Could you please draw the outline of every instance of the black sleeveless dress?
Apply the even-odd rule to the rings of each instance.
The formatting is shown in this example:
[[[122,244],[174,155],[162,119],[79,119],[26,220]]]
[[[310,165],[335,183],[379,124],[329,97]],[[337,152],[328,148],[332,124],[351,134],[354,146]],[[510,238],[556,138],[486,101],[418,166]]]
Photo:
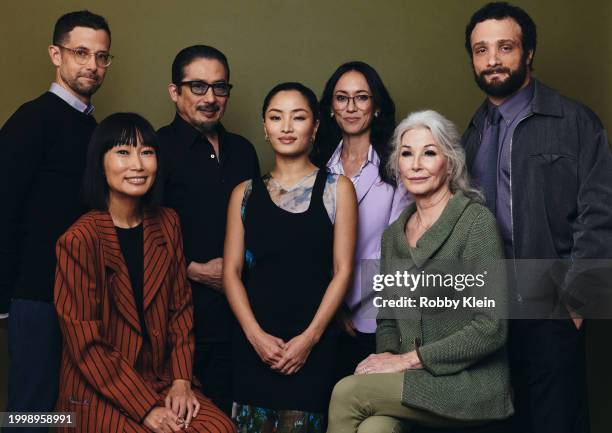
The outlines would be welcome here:
[[[248,199],[244,218],[245,230],[245,244],[247,253],[252,259],[252,265],[248,271],[246,287],[249,300],[256,319],[265,332],[288,341],[305,330],[313,319],[333,274],[333,227],[323,203],[323,195],[327,174],[325,170],[319,170],[312,192],[309,208],[303,213],[292,213],[277,206],[272,200],[262,179],[254,179],[251,194]],[[304,366],[295,374],[288,376],[275,372],[260,359],[238,325],[234,337],[234,396],[237,403],[278,410],[293,410],[326,413],[333,384],[333,358],[336,335],[328,329],[312,350]]]

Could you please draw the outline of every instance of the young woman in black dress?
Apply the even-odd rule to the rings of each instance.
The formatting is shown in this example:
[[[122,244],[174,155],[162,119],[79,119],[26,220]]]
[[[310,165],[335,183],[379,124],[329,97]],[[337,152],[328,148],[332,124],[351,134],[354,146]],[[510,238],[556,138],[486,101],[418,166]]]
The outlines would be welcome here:
[[[328,326],[343,299],[351,278],[356,235],[357,207],[353,185],[346,177],[329,174],[311,163],[308,156],[318,125],[318,103],[312,91],[299,83],[284,83],[273,88],[265,99],[262,112],[266,138],[271,144],[275,157],[275,164],[269,175],[240,184],[234,191],[229,204],[224,261],[224,285],[229,302],[239,322],[234,341],[234,357],[235,398],[239,405],[235,419],[241,432],[278,431],[289,432],[322,430],[333,383],[333,351],[337,334]],[[246,269],[246,285],[241,279]]]

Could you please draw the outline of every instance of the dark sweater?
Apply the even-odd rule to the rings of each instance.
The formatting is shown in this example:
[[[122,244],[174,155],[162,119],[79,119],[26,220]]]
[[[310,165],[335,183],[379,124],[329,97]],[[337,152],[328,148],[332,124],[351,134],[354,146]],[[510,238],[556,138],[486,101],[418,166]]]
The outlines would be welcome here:
[[[0,172],[0,195],[3,205],[0,214],[0,313],[7,312],[10,297],[51,302],[53,298],[53,284],[55,268],[55,244],[60,235],[86,210],[79,199],[88,141],[97,123],[93,117],[80,112],[54,94],[47,92],[36,99],[24,104],[9,118],[0,131],[0,160],[3,166]]]

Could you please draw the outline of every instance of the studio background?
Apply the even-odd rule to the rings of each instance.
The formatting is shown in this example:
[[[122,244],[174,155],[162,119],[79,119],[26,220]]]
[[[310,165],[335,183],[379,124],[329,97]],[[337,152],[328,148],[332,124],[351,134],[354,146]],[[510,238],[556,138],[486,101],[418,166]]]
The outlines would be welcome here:
[[[245,136],[254,143],[264,172],[272,167],[272,155],[263,138],[260,114],[263,97],[273,85],[283,81],[300,81],[309,86],[319,95],[327,78],[343,62],[356,59],[366,61],[378,70],[396,103],[398,121],[411,111],[429,108],[440,112],[456,122],[461,132],[484,97],[473,81],[470,60],[464,48],[464,28],[472,13],[486,1],[468,0],[338,0],[182,1],[23,1],[2,1],[0,8],[2,71],[1,125],[25,101],[35,98],[49,87],[54,75],[47,53],[55,20],[65,12],[85,8],[107,17],[112,33],[112,53],[115,57],[102,87],[93,99],[97,121],[116,111],[135,111],[145,116],[157,128],[172,121],[175,110],[167,94],[172,59],[185,46],[201,43],[217,47],[228,56],[234,87],[223,122],[229,130]],[[538,26],[538,45],[534,63],[536,76],[546,84],[591,107],[610,131],[612,124],[612,1],[539,0],[513,2],[527,10]],[[588,330],[589,384],[593,433],[608,432],[612,421],[607,420],[612,409],[609,335],[612,323],[605,321],[590,321]],[[6,323],[0,325],[0,408],[4,409],[6,394]]]

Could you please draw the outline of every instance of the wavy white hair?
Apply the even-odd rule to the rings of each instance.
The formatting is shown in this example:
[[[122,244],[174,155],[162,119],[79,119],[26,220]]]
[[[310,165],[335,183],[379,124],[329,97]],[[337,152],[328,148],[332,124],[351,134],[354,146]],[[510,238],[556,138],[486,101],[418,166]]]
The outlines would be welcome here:
[[[447,162],[449,171],[448,184],[452,193],[460,191],[468,197],[480,203],[484,203],[484,197],[478,189],[472,186],[467,170],[464,151],[460,143],[460,137],[455,124],[434,110],[426,110],[411,113],[396,126],[391,142],[392,152],[387,164],[387,169],[390,176],[400,184],[399,161],[402,137],[409,130],[424,128],[429,130]]]

